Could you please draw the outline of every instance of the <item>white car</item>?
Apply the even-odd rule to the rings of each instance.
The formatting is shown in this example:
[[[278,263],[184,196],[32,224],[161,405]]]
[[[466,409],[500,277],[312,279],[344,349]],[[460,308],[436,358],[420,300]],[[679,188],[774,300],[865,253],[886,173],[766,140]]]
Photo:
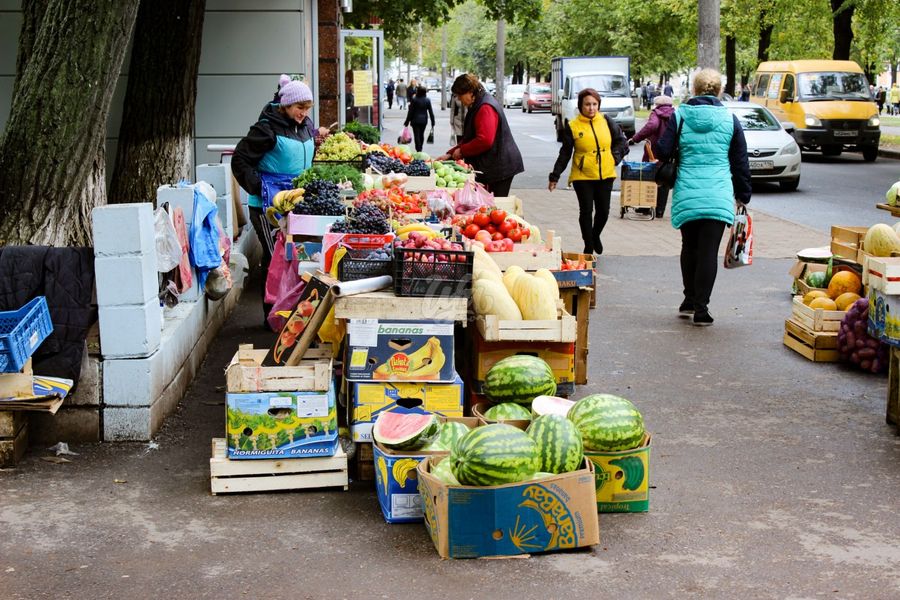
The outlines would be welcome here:
[[[522,106],[523,96],[526,86],[523,84],[512,84],[505,87],[503,104],[504,108],[518,107]]]
[[[800,179],[801,157],[800,148],[785,127],[794,127],[790,124],[783,124],[766,108],[755,103],[735,101],[727,101],[722,104],[738,118],[744,131],[752,180],[778,182],[781,189],[785,191],[793,191],[798,188]]]

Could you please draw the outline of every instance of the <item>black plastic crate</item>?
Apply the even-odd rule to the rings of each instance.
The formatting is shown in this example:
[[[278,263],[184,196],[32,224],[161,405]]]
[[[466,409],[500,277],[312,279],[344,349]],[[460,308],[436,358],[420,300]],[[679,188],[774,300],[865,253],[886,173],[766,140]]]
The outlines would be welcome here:
[[[341,260],[338,266],[338,280],[345,282],[392,274],[392,259],[383,260],[367,259],[366,256],[375,251],[371,249],[363,250],[348,250],[348,252]]]
[[[653,162],[623,161],[621,165],[621,179],[633,181],[653,181],[655,176],[657,163]]]
[[[471,289],[474,256],[474,252],[457,250],[442,250],[394,247],[394,291],[397,296],[430,297],[469,297]]]

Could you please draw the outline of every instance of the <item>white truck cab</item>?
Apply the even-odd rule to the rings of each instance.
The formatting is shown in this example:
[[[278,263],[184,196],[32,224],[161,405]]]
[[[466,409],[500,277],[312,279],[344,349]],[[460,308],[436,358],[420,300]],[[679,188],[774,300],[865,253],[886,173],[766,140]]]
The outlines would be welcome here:
[[[601,112],[611,117],[620,126],[627,137],[633,136],[635,132],[635,118],[629,71],[629,57],[561,57],[553,59],[551,70],[551,88],[553,92],[551,111],[555,116],[555,126],[559,140],[569,121],[578,115],[577,99],[579,92],[587,88],[592,88],[598,91],[601,97]]]

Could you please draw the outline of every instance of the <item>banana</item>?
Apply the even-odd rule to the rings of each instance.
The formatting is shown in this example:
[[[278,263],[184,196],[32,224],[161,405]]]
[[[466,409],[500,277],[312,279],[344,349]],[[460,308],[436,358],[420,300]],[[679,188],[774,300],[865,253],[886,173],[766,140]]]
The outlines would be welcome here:
[[[638,490],[644,479],[644,467],[643,462],[639,456],[629,456],[609,461],[610,464],[620,468],[623,472],[625,477],[622,484],[623,490],[630,491]]]
[[[399,235],[405,233],[413,231],[431,232],[435,231],[428,226],[422,223],[418,222],[413,222],[398,228],[396,233]]]
[[[383,456],[379,456],[376,462],[378,470],[381,475],[381,479],[383,484],[385,494],[387,494],[389,485],[387,467],[386,462]]]
[[[418,465],[418,461],[414,459],[399,459],[394,464],[392,468],[392,474],[395,480],[399,484],[401,488],[405,488],[407,479],[416,479],[417,477],[415,470]]]
[[[409,373],[409,378],[419,378],[436,376],[443,367],[446,361],[446,357],[436,338],[430,338],[436,342],[433,345],[430,362]]]
[[[268,221],[275,227],[279,227],[279,222],[276,215],[280,212],[273,206],[268,207],[265,214]]]
[[[445,359],[442,351],[440,347],[440,341],[435,337],[431,337],[423,346],[408,356],[408,368],[405,372],[399,373],[393,371],[388,361],[378,366],[373,373],[373,379],[383,380],[395,377],[402,379],[411,379],[414,373],[419,377],[418,370],[427,365],[429,360],[434,363],[434,356],[435,352],[439,352],[441,359],[441,367]]]

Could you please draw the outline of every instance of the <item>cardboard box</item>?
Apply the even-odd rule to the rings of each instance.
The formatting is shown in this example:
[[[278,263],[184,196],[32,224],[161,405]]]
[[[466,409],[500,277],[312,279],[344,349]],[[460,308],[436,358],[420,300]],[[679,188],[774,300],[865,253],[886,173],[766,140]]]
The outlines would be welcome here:
[[[450,383],[398,382],[349,382],[349,420],[353,442],[372,442],[372,427],[379,414],[397,408],[416,408],[448,417],[463,417],[463,380],[457,375],[455,381]]]
[[[564,264],[566,260],[581,261],[585,261],[586,265],[585,270],[551,270],[557,282],[559,288],[576,287],[590,287],[595,286],[594,265],[594,260],[593,255],[589,254],[574,253],[562,252],[562,259]]]
[[[361,320],[350,320],[347,326],[347,355],[344,366],[346,380],[351,381],[420,381],[453,383],[457,378],[454,366],[454,323],[450,321],[414,321],[365,319]]]
[[[818,263],[810,263],[798,260],[790,269],[789,273],[794,279],[792,287],[792,294],[798,294],[802,296],[813,290],[819,290],[827,293],[827,289],[821,288],[813,288],[806,284],[805,277],[812,272],[825,272],[827,269],[827,265]]]
[[[333,223],[344,218],[343,216],[305,215],[300,215],[292,213],[288,213],[287,218],[287,230],[288,234],[293,235],[324,236],[329,230]]]
[[[527,354],[536,356],[546,361],[555,375],[557,384],[557,396],[573,395],[575,386],[575,342],[487,342],[475,327],[472,332],[474,369],[473,374],[473,391],[478,394],[482,393],[483,383],[490,368],[501,359],[518,354]]]
[[[448,451],[436,452],[413,451],[407,452],[392,451],[377,443],[373,443],[374,453],[376,492],[383,515],[387,523],[400,523],[423,522],[424,512],[422,505],[422,498],[418,490],[418,478],[417,469],[419,462],[429,456],[448,455]],[[462,422],[471,429],[480,426],[478,419],[471,417],[448,418],[448,421]]]
[[[620,204],[623,207],[655,207],[657,196],[657,184],[653,181],[646,181],[625,180],[621,181]]]
[[[594,464],[596,481],[596,505],[599,512],[647,512],[649,507],[650,440],[652,436],[647,433],[641,446],[631,450],[615,452],[602,452],[585,450],[585,456]]]
[[[889,295],[870,286],[868,295],[869,301],[868,326],[867,330],[870,336],[874,337],[892,346],[900,347],[900,296]]]
[[[862,248],[862,242],[868,229],[867,227],[861,227],[833,225],[831,228],[831,251],[834,255],[856,261],[859,250]]]
[[[299,458],[317,456],[334,456],[338,445],[335,391],[333,387],[326,392],[264,392],[226,393],[226,431],[227,457],[232,459]]]
[[[595,492],[595,477],[592,463],[586,460],[583,469],[537,480],[491,487],[448,486],[430,474],[432,466],[438,464],[444,457],[430,457],[418,465],[419,488],[425,512],[425,525],[440,556],[444,558],[459,558],[496,557],[558,551],[599,544],[599,525]]]

